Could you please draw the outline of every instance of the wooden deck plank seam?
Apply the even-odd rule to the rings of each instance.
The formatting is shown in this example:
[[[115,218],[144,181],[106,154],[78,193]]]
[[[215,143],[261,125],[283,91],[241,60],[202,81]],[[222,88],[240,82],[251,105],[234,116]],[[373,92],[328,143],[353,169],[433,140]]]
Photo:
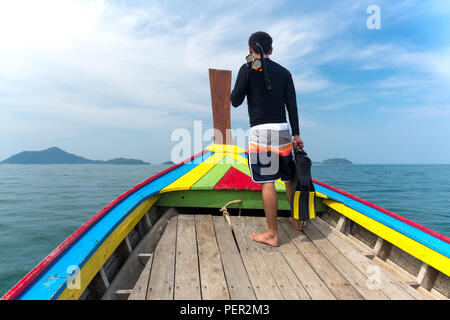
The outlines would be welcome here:
[[[152,271],[154,259],[153,258],[155,257],[152,257],[151,266],[150,265],[150,270],[148,278],[146,282],[147,282],[145,289],[145,298],[143,299],[147,300],[148,291],[148,287],[150,283],[150,275]]]
[[[244,269],[248,278],[250,279],[248,272],[248,271],[242,258],[241,250],[240,250],[232,225],[229,225],[227,221],[224,216],[225,215],[222,215],[226,222],[226,224],[230,226],[232,236],[239,253],[240,258],[244,267]],[[229,292],[227,276],[226,275],[224,265],[223,266],[222,254],[219,249],[222,265],[222,267],[224,271],[225,279],[227,283],[227,286]],[[253,287],[253,285],[251,285],[251,288],[256,298],[256,293]],[[217,241],[217,237],[215,236],[217,246],[219,247],[219,245]],[[214,228],[214,232],[216,232],[214,221],[213,222]],[[231,295],[229,291],[230,296],[231,298]]]
[[[312,297],[311,296],[305,288],[304,284],[302,283],[295,272],[292,268],[288,261],[282,252],[280,252],[281,255],[286,262],[287,265],[292,272],[295,276],[299,282],[301,286],[302,286],[306,293],[312,301]],[[293,286],[295,285],[291,282],[291,283]]]
[[[261,254],[262,258],[262,260],[266,266],[270,273],[274,281],[277,286],[278,289],[283,297],[284,298],[283,292],[279,286],[279,285],[275,278],[271,269],[267,264],[264,258],[264,254]],[[247,224],[248,226],[248,219],[244,219],[244,223],[245,221]],[[250,237],[250,235],[246,235],[249,237]],[[264,253],[263,251],[260,253]],[[238,245],[237,242],[236,244]],[[244,266],[245,268],[245,265]]]
[[[278,282],[271,269],[264,258],[265,255],[263,251],[262,258],[264,259],[262,259],[264,263],[269,271],[274,281],[277,286],[277,287],[284,299],[285,301],[286,299],[287,298],[283,295],[283,291],[282,289],[278,283]]]
[[[306,263],[307,263],[311,270],[318,278],[321,282],[325,285],[324,281],[320,278],[316,271],[310,264],[308,261],[293,242],[283,227],[281,230],[285,236],[285,238],[289,241],[288,243],[297,253],[297,254],[301,256]],[[289,262],[288,256],[287,258],[281,249],[277,246],[276,251],[276,252],[280,253],[283,257],[289,267],[293,272],[295,276],[305,291],[308,296],[312,299],[311,295],[306,288],[304,284],[297,273]],[[327,286],[325,286],[329,292],[333,297],[337,299],[337,298]]]
[[[309,226],[305,228],[304,232],[311,241],[317,243],[316,247],[331,261],[336,268],[341,274],[359,293],[364,299],[373,299],[372,293],[378,298],[381,298],[385,300],[390,300],[390,298],[379,288],[372,292],[371,290],[367,291],[368,288],[364,288],[363,281],[367,287],[368,276],[359,270],[347,256],[337,249],[337,247],[311,223]],[[315,235],[325,237],[322,239],[315,238]],[[339,254],[338,256],[333,256],[333,251]],[[355,275],[352,275],[351,272],[355,272]],[[321,243],[320,240],[324,240]],[[343,262],[345,266],[342,265]]]
[[[199,280],[200,298],[202,300],[203,300],[202,285],[202,281],[200,269],[200,257],[198,240],[197,233],[197,225],[195,222],[195,215],[194,217],[194,224],[195,236],[197,255],[197,265],[199,276],[198,274]]]
[[[309,258],[305,256],[305,255],[290,237],[288,232],[285,227],[281,224],[280,224],[290,239],[293,244],[297,249],[299,253],[303,256],[306,261],[315,272],[325,285],[330,291],[337,300],[342,300],[333,292],[335,288],[330,288],[330,287],[327,283],[327,279],[323,277],[320,272],[317,272],[315,267],[312,263]],[[311,239],[302,231],[301,231],[308,239],[319,252],[330,264],[334,266],[334,265],[317,247]],[[340,272],[337,268],[334,268],[345,280],[350,286],[356,290]],[[361,296],[359,292],[357,293]]]
[[[413,296],[401,285],[396,282],[401,282],[402,280],[397,277],[387,270],[383,268],[380,266],[384,272],[381,273],[383,273],[387,272],[390,276],[388,280],[393,281],[394,285],[408,296],[409,296],[411,300],[417,300],[417,298]],[[359,265],[354,262],[353,259],[349,259],[352,264],[365,274]],[[347,257],[347,255],[343,252],[341,247],[335,245],[336,248],[343,254]],[[390,293],[385,291],[387,290],[382,287],[381,286],[381,291],[387,295]],[[314,225],[324,236],[326,236],[321,229],[318,228]],[[340,238],[344,241],[346,239],[342,238]],[[389,296],[388,299],[392,300]],[[328,231],[332,232],[334,231],[330,230]],[[351,246],[350,242],[349,245]],[[336,236],[338,236],[337,233]],[[325,223],[327,222],[322,222]]]
[[[214,237],[219,254],[221,264],[223,273],[224,275],[227,291],[231,301],[231,295],[226,275],[225,270],[223,263],[222,255],[220,251],[218,242],[217,241],[216,231],[213,219],[211,214],[211,222],[213,227]]]
[[[317,272],[312,264],[309,260],[305,255],[305,254],[301,252],[301,251],[296,245],[291,238],[286,230],[283,226],[281,226],[286,234],[290,240],[290,241],[294,246],[302,257],[303,257],[306,262],[316,274],[323,283],[328,289],[331,293],[336,299],[336,300],[340,300],[334,293],[332,289],[330,289],[326,282],[326,278],[325,281],[318,272],[317,274]],[[290,265],[291,269],[293,268]]]
[[[329,289],[325,282],[322,278],[313,267],[312,265],[305,256],[298,248],[292,240],[292,239],[288,238],[290,239],[290,243],[294,246],[295,249],[297,249],[298,254],[302,256],[306,263],[307,263],[317,276],[322,282],[331,294],[331,295],[335,297],[336,300],[339,300],[333,292],[333,291]],[[293,268],[286,257],[284,256],[283,252],[281,252],[283,256],[287,262],[292,271],[293,270],[294,270]],[[294,272],[294,273],[297,277],[304,288],[305,288],[305,286],[302,282],[300,278],[298,278],[298,276],[295,271]],[[305,289],[308,295],[310,296],[311,300],[313,300],[312,296],[309,294],[308,290]],[[284,232],[284,227],[283,230]]]
[[[175,242],[174,257],[174,264],[173,269],[174,267],[173,278],[173,285],[172,296],[172,300],[176,299],[175,298],[175,290],[176,290],[175,286],[176,282],[175,281],[176,273],[176,269],[177,251],[177,246],[178,228],[178,214],[176,218],[175,238]]]
[[[303,288],[304,290],[304,287],[297,275],[292,269],[282,252],[279,252],[279,253],[283,259],[286,263],[286,264],[292,272],[299,282]],[[295,284],[287,277],[287,279],[293,288],[295,288]],[[274,279],[278,286],[278,283],[270,268],[269,269],[269,265],[268,268],[272,275]],[[279,286],[279,288],[282,295],[283,295],[283,292]],[[309,297],[311,298],[311,297],[306,290],[305,290]],[[264,256],[263,255],[263,260],[266,262],[264,258]],[[266,264],[267,266],[267,263]]]
[[[342,271],[338,268],[336,266],[333,262],[328,256],[315,242],[315,241],[302,230],[303,231],[301,231],[319,253],[327,260],[342,277],[361,297],[364,300],[366,300],[362,293],[356,288]],[[321,278],[324,282],[326,286],[326,282]],[[320,274],[317,275],[320,277]]]
[[[380,267],[384,272],[382,273],[388,273],[389,275],[390,280],[394,281],[393,283],[404,293],[412,299],[410,300],[419,300],[409,292],[408,291],[405,287],[400,284],[403,283],[403,280],[394,275],[388,270],[380,266]],[[360,268],[361,267],[356,264],[350,259],[350,260],[357,268],[361,270]],[[342,251],[340,247],[336,246],[339,251],[341,251],[344,255],[346,254]],[[387,294],[389,293],[387,292],[381,288],[384,293]],[[322,234],[324,233],[321,230],[316,227]],[[344,237],[341,239],[345,241]],[[334,232],[331,229],[330,232]],[[370,260],[372,259],[366,258]],[[351,245],[350,242],[349,245]],[[359,239],[358,242],[359,244]]]
[[[223,263],[219,248],[217,241],[217,237],[215,231],[213,220],[211,215],[207,215],[205,216],[209,216],[209,218],[207,224],[208,226],[210,223],[210,226],[212,230],[212,235],[210,236],[213,236],[215,241],[215,245],[217,249],[218,257],[219,260],[220,258],[220,266],[223,268],[221,269],[223,276],[223,278],[225,282],[226,292],[228,296],[228,299],[230,299],[230,293],[227,282],[226,281],[225,271],[223,267]],[[199,266],[200,280],[201,278],[202,273],[201,264],[201,259],[200,250],[199,252],[198,258],[199,260]],[[198,242],[198,238],[197,236],[197,240]],[[199,248],[199,244],[197,247]],[[203,296],[202,294],[202,298],[203,300]],[[203,286],[200,287],[203,288]],[[197,225],[197,220],[196,223]]]
[[[262,259],[273,278],[281,294],[286,301],[286,297],[283,294],[284,289],[283,291],[280,287],[277,280],[273,273],[271,269],[264,258],[264,255],[267,254],[264,250],[261,251],[262,255],[263,259]],[[282,253],[277,249],[276,248],[275,252],[280,253],[287,265],[293,273],[304,289],[304,287],[300,280],[293,270]],[[289,283],[291,284],[294,289],[295,287],[295,286],[288,278]],[[249,220],[250,219],[245,219],[248,224]]]
[[[303,284],[299,278],[298,277],[298,276],[292,268],[282,251],[278,250],[278,247],[276,251],[276,252],[280,254],[285,262],[286,262],[286,264],[294,275],[298,281],[305,291],[308,296],[312,299],[311,297],[305,288]],[[293,288],[295,288],[295,284],[288,278],[289,283],[291,284]],[[276,283],[278,283],[277,282],[270,269],[269,267],[269,271],[271,271],[271,273]],[[290,241],[291,244],[292,242],[292,241],[289,237]],[[283,292],[280,290],[282,294],[283,296]]]
[[[249,256],[255,254],[259,255],[266,268],[269,272],[271,278],[275,284],[280,296],[284,298],[278,285],[270,269],[267,265],[262,255],[256,251],[254,251],[255,247],[252,246],[252,248],[245,248],[244,246],[243,250],[240,250],[241,256],[244,263],[244,267],[245,267],[256,296],[257,301],[258,300],[258,296],[257,291],[253,286],[252,279],[248,270],[247,271],[247,266],[245,262],[244,255]],[[241,245],[252,244],[253,246],[253,242],[249,241],[249,235],[245,234],[247,236],[244,236],[244,233],[245,228],[243,228],[243,223],[246,217],[242,216],[238,221],[235,221],[238,223],[233,223],[233,225],[240,229],[241,236],[245,237],[241,239],[245,241]],[[239,249],[239,240],[238,242],[235,236],[235,240],[238,247]],[[248,228],[248,224],[244,224],[247,226]]]
[[[258,248],[256,252],[246,247],[241,248],[233,225],[229,226],[225,220],[225,224],[230,227],[232,238],[239,254],[239,258],[242,263],[246,276],[251,280],[250,274],[243,255],[251,253],[258,253],[261,257],[265,268],[268,269],[270,276],[274,281],[277,288],[283,299],[287,299],[286,294],[290,295],[288,291],[284,293],[274,274],[276,270],[272,270],[264,257],[272,251]],[[309,242],[308,246],[322,256],[321,258],[334,268],[332,271],[341,276],[344,284],[354,290],[362,299],[366,299],[364,294],[357,288],[358,284],[352,283],[348,273],[341,271],[339,267],[333,264],[333,256],[329,256],[327,250],[315,243],[313,233],[309,237],[307,232],[301,231],[302,234]],[[294,242],[292,236],[287,229],[289,226],[286,222],[278,224],[281,229],[286,235],[290,246],[291,244],[302,257],[335,298],[340,300],[333,291],[333,280],[327,276],[327,271],[323,274],[316,270],[317,266],[313,263],[317,257],[313,259],[309,259],[303,251],[304,247],[300,248],[296,242]],[[309,298],[313,299],[311,295],[305,288],[305,286],[300,279],[294,268],[290,265],[289,260],[282,251],[275,248],[274,253],[280,254],[287,267],[286,271],[290,271],[295,277],[290,278],[288,277],[281,282],[285,285],[289,284],[294,288],[299,284],[293,283],[296,279],[305,291]],[[325,232],[312,223],[312,228],[324,236],[349,262],[353,266],[368,280],[368,274],[362,270],[355,259],[348,257],[345,253],[347,249],[341,245],[337,245],[328,238]],[[220,249],[217,236],[216,224],[212,218],[212,215],[209,215],[211,222],[215,244],[218,250],[220,262],[226,285],[226,290],[231,300],[230,284],[225,271],[223,254]],[[387,279],[392,285],[394,285],[407,296],[414,300],[420,298],[411,293],[401,284],[401,280],[393,275]],[[200,288],[202,288],[202,281],[200,269],[200,259],[198,231],[197,224],[194,222],[195,243],[196,245],[198,276]],[[175,240],[175,253],[174,262],[173,287],[171,299],[175,299],[175,287],[177,274],[176,270],[177,260],[177,237]],[[249,217],[245,217],[240,222],[246,224],[249,229],[244,231],[258,231],[259,222],[251,221]],[[388,299],[393,299],[386,293],[387,288],[380,287],[378,290],[385,294]],[[178,238],[178,219],[175,220],[175,234]],[[256,298],[257,296],[253,283],[250,281],[252,291]],[[200,290],[200,300],[204,298],[203,290]],[[150,275],[147,280],[147,288],[150,284]],[[153,260],[150,269],[152,273],[154,261]],[[149,294],[146,290],[145,298],[146,300]],[[241,233],[239,239],[241,239],[243,230],[239,229]],[[391,278],[398,279],[394,283]],[[390,273],[387,269],[385,272]],[[248,246],[244,243],[240,244]]]

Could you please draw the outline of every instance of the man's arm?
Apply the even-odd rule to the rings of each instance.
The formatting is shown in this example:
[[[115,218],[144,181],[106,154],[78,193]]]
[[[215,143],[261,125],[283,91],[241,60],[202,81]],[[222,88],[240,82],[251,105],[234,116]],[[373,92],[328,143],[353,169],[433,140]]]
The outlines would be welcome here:
[[[299,135],[299,128],[298,113],[297,106],[295,89],[291,74],[289,72],[289,76],[286,91],[286,101],[285,101],[288,112],[290,125],[291,125],[292,132],[292,136]]]
[[[286,91],[286,107],[288,111],[289,121],[291,126],[293,138],[294,149],[297,149],[298,147],[303,148],[304,144],[302,140],[299,136],[299,128],[298,111],[297,106],[295,89],[292,77],[289,72],[289,76]]]
[[[233,107],[237,107],[242,104],[244,100],[247,93],[247,87],[249,75],[249,70],[248,66],[245,64],[240,68],[236,81],[235,86],[231,93],[231,103]]]

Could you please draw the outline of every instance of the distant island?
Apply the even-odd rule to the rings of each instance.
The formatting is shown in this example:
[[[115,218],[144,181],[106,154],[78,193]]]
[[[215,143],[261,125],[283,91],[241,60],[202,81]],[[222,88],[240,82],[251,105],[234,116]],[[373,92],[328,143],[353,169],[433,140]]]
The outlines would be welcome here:
[[[174,162],[169,160],[170,161],[167,161],[160,164],[162,165],[174,165],[175,163]]]
[[[335,165],[352,165],[353,163],[349,160],[342,158],[329,158],[331,159],[327,159],[317,164],[321,164],[330,165],[328,164]]]
[[[121,158],[117,158],[105,161],[99,160],[92,160],[69,153],[57,147],[52,147],[45,150],[39,151],[24,151],[12,156],[4,161],[0,162],[0,164],[113,164],[120,165],[124,164],[131,165],[137,165],[150,164],[141,160]]]

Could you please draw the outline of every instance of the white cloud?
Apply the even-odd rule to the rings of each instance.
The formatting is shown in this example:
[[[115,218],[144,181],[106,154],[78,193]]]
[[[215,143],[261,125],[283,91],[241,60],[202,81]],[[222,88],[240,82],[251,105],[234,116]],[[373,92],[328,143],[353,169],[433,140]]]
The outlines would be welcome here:
[[[209,103],[208,67],[236,69],[245,54],[248,34],[258,26],[265,17],[249,23],[242,12],[221,17],[208,17],[204,12],[194,19],[180,22],[181,17],[160,3],[143,8],[132,8],[104,1],[85,2],[81,1],[16,1],[1,5],[0,28],[0,90],[15,96],[27,97],[28,101],[54,100],[48,105],[61,103],[95,105],[108,109],[113,104],[134,105],[199,116],[206,112],[205,108]],[[275,57],[289,64],[294,64],[295,60],[309,53],[327,36],[326,32],[321,33],[313,18],[305,18],[300,24],[296,21],[275,22],[266,28],[273,33],[278,45]],[[328,85],[327,80],[317,74],[314,68],[307,66],[304,71],[295,72],[300,92],[310,92],[322,89]],[[245,33],[238,37],[233,31],[245,28]],[[241,39],[242,45],[228,45],[237,38]]]
[[[315,94],[343,100],[321,106],[325,110],[336,110],[361,101],[360,95],[347,93],[358,88],[343,89],[345,85],[336,83],[319,70],[327,63],[345,61],[356,69],[380,69],[388,67],[411,69],[447,81],[450,73],[449,50],[423,51],[390,43],[379,45],[362,45],[341,37],[358,23],[365,24],[359,15],[364,14],[367,1],[361,1],[345,7],[332,1],[316,10],[309,10],[309,6],[300,3],[282,14],[276,10],[284,2],[266,1],[262,4],[223,1],[210,3],[191,1],[146,2],[138,7],[125,2],[101,1],[50,0],[30,1],[17,0],[0,2],[0,128],[1,132],[12,136],[21,130],[38,136],[44,124],[48,132],[52,127],[56,135],[64,125],[71,132],[82,131],[88,127],[100,127],[105,130],[130,129],[152,132],[155,137],[164,129],[168,132],[181,126],[189,126],[195,118],[210,122],[210,95],[207,69],[211,67],[237,71],[247,52],[247,40],[250,33],[260,29],[269,32],[274,38],[274,59],[287,67],[292,73],[299,95]],[[233,118],[242,123],[248,122],[246,109],[232,111]],[[374,83],[380,88],[389,89],[395,88],[395,77]],[[404,77],[404,86],[415,87],[415,83]],[[315,126],[315,121],[303,120],[306,125]],[[0,155],[8,156],[7,151],[0,149]],[[261,9],[255,15],[255,6]],[[33,125],[33,120],[42,124]],[[345,90],[342,94],[335,90]]]
[[[330,82],[326,78],[321,76],[317,73],[315,73],[311,70],[307,70],[309,71],[293,75],[294,85],[296,89],[296,93],[304,94],[319,91],[324,89],[330,86]]]

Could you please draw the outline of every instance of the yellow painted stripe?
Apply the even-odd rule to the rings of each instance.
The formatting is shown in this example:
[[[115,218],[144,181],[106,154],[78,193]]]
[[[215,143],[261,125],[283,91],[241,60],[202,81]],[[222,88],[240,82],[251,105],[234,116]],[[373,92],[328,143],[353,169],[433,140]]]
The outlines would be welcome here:
[[[420,260],[449,276],[450,276],[450,259],[420,243],[396,231],[373,219],[368,217],[361,213],[339,202],[328,199],[324,199],[323,203],[377,235]]]
[[[204,149],[211,152],[224,153],[228,153],[232,154],[245,153],[245,150],[235,145],[214,144],[213,144]]]
[[[232,156],[231,157],[239,162],[244,165],[248,167],[248,163],[247,159],[243,157],[236,153],[232,153],[228,154],[228,156]]]
[[[224,153],[216,153],[211,156],[179,178],[161,190],[160,193],[163,193],[173,191],[188,190],[210,170],[220,161],[228,154]]]
[[[317,192],[315,192],[317,197],[320,197],[326,199],[328,198],[327,195],[324,194],[316,191]]]
[[[294,214],[294,218],[298,220],[299,218],[299,203],[300,191],[296,191],[294,194],[293,206],[294,206],[293,210]]]
[[[159,194],[144,201],[123,220],[119,225],[100,246],[87,262],[82,267],[79,274],[80,278],[80,287],[69,289],[67,286],[58,298],[58,300],[77,300],[85,290],[91,281],[114,251],[136,225],[159,198]]]
[[[314,201],[315,193],[313,192],[309,192],[309,217],[310,219],[314,219],[315,217],[315,212]]]

